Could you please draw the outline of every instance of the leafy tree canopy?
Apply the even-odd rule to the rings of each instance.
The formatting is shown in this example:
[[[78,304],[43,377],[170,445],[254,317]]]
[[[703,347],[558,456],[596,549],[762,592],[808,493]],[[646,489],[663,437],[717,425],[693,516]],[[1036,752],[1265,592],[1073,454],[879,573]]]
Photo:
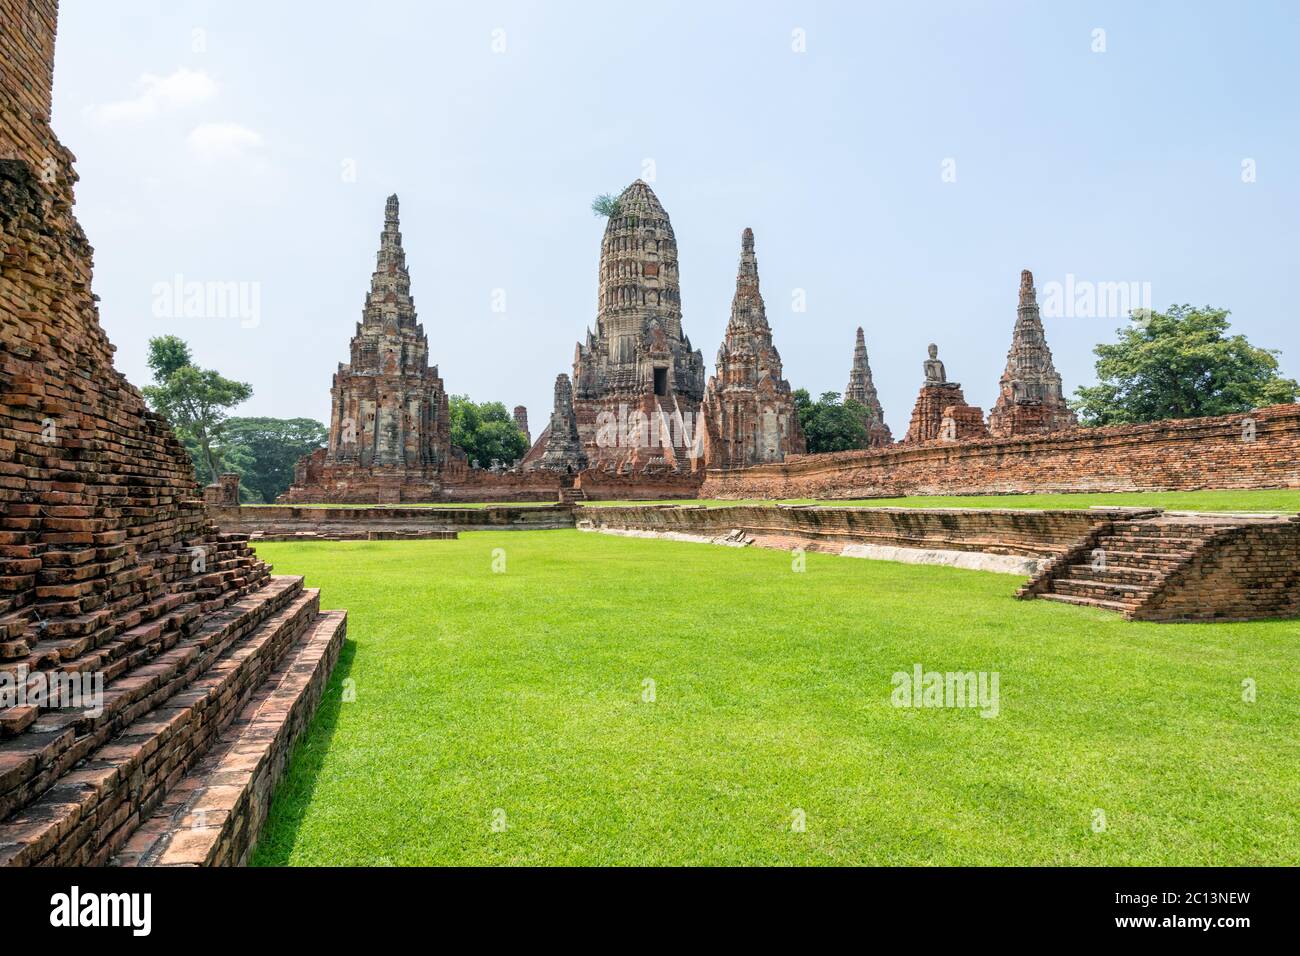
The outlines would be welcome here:
[[[223,430],[230,410],[252,396],[252,385],[224,378],[217,371],[195,367],[188,345],[178,337],[169,335],[150,338],[148,364],[153,372],[155,384],[142,388],[143,395],[154,410],[167,419],[196,460],[196,474],[201,475],[206,471],[209,481],[215,482],[221,468],[215,448],[224,442]]]
[[[801,426],[805,434],[809,454],[813,454],[865,448],[868,444],[867,422],[869,415],[868,409],[854,400],[841,401],[840,393],[832,391],[824,392],[815,403],[806,389],[797,389],[793,395]]]
[[[451,442],[462,449],[472,463],[476,462],[482,467],[489,467],[494,458],[507,465],[522,457],[528,450],[527,438],[519,429],[502,402],[475,403],[466,395],[454,395],[449,399],[451,422]]]
[[[219,449],[223,470],[237,471],[241,476],[241,494],[246,500],[256,502],[272,502],[291,485],[297,460],[326,444],[329,430],[322,423],[308,418],[282,419],[259,417],[233,417],[224,422],[224,445]]]
[[[1279,376],[1277,351],[1252,346],[1243,335],[1229,335],[1228,310],[1177,304],[1164,313],[1146,310],[1132,314],[1129,325],[1118,330],[1119,341],[1096,346],[1098,385],[1078,388],[1073,404],[1084,425],[1105,425],[1241,413],[1259,407],[1295,401],[1300,391],[1296,381]]]

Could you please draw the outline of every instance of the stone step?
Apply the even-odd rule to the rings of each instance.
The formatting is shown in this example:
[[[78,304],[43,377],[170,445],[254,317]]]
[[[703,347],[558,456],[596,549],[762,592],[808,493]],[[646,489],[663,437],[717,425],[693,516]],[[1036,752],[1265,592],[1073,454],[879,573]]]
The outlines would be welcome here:
[[[142,814],[151,810],[257,686],[285,648],[313,621],[318,611],[318,591],[301,589],[301,578],[275,578],[279,590],[216,629],[206,627],[151,662],[134,670],[104,694],[104,713],[95,718],[59,710],[44,716],[26,733],[0,746],[0,772],[7,766],[18,783],[9,787],[2,800],[21,809],[0,813],[0,865],[101,863],[128,837]]]
[[[345,639],[346,611],[322,612],[296,645],[288,652],[211,749],[180,782],[110,861],[111,865],[134,866],[201,865],[244,865],[253,849],[273,795],[294,746],[310,722]]]
[[[1097,608],[1125,614],[1132,610],[1130,606],[1124,603],[1089,597],[1048,592],[1038,596],[1043,599],[1080,606]]]
[[[1081,580],[1070,578],[1061,578],[1053,581],[1050,593],[1093,598],[1123,603],[1127,605],[1135,605],[1153,590],[1149,587]]]
[[[1084,557],[1085,562],[1091,564],[1097,551],[1101,551],[1108,566],[1150,569],[1160,571],[1171,569],[1190,557],[1193,552],[1187,551],[1166,552],[1130,550],[1122,547],[1102,545]]]
[[[1102,583],[1144,586],[1154,586],[1163,574],[1163,570],[1127,567],[1114,565],[1098,568],[1091,564],[1071,565],[1065,577],[1072,580]]]

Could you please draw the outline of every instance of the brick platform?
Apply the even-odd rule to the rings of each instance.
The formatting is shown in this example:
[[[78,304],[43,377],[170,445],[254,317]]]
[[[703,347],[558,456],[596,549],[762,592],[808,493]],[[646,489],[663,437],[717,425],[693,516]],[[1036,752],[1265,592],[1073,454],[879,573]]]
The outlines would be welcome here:
[[[224,530],[249,534],[254,540],[384,540],[456,538],[459,532],[477,530],[542,530],[574,527],[573,508],[557,504],[553,506],[469,508],[411,508],[389,507],[357,508],[330,507],[250,506],[211,510],[212,517]]]
[[[1293,617],[1300,613],[1300,516],[1194,515],[1173,514],[1105,523],[1020,589],[1019,597],[1040,598],[1116,611],[1131,619],[1162,621],[1220,620],[1249,620],[1272,617]]]
[[[1053,510],[868,508],[801,506],[742,506],[715,508],[666,505],[662,506],[581,508],[577,513],[578,526],[595,530],[628,530],[675,533],[715,539],[738,530],[755,543],[840,553],[847,546],[859,545],[1011,555],[1045,559],[1067,552],[1081,537],[1111,521],[1131,513],[1131,509]]]
[[[575,515],[580,529],[729,544],[805,550],[1034,575],[1016,594],[1117,611],[1132,619],[1159,621],[1243,620],[1300,616],[1300,516],[1164,514],[1155,509],[1026,510],[855,508],[796,506],[711,508],[669,505],[637,508],[580,508]],[[963,560],[968,554],[1025,557],[1030,561]]]

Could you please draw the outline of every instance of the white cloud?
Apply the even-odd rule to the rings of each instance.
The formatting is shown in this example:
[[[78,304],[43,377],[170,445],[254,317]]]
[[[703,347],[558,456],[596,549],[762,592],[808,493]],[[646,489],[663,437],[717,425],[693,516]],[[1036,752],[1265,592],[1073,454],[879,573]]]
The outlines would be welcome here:
[[[188,138],[189,147],[202,158],[211,159],[231,159],[245,156],[262,144],[262,137],[255,131],[234,122],[203,123],[192,130]]]
[[[171,111],[212,100],[217,92],[217,83],[204,72],[181,68],[166,76],[143,74],[137,84],[141,92],[134,98],[89,107],[87,111],[91,118],[102,125],[145,122]]]

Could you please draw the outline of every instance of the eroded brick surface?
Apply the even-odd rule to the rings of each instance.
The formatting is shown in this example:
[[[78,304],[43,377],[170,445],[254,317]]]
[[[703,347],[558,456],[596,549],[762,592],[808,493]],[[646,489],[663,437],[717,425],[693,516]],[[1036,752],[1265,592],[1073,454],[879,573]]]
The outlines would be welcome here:
[[[112,364],[113,349],[101,329],[91,288],[92,250],[73,215],[73,158],[48,128],[57,4],[52,0],[0,0],[3,75],[0,84],[0,506],[0,671],[10,688],[37,694],[36,703],[0,704],[0,859],[6,865],[102,863],[177,782],[317,614],[316,597],[295,578],[272,578],[242,534],[222,534],[208,518],[184,448]],[[72,703],[39,695],[40,688],[83,675],[99,678],[103,699]]]

